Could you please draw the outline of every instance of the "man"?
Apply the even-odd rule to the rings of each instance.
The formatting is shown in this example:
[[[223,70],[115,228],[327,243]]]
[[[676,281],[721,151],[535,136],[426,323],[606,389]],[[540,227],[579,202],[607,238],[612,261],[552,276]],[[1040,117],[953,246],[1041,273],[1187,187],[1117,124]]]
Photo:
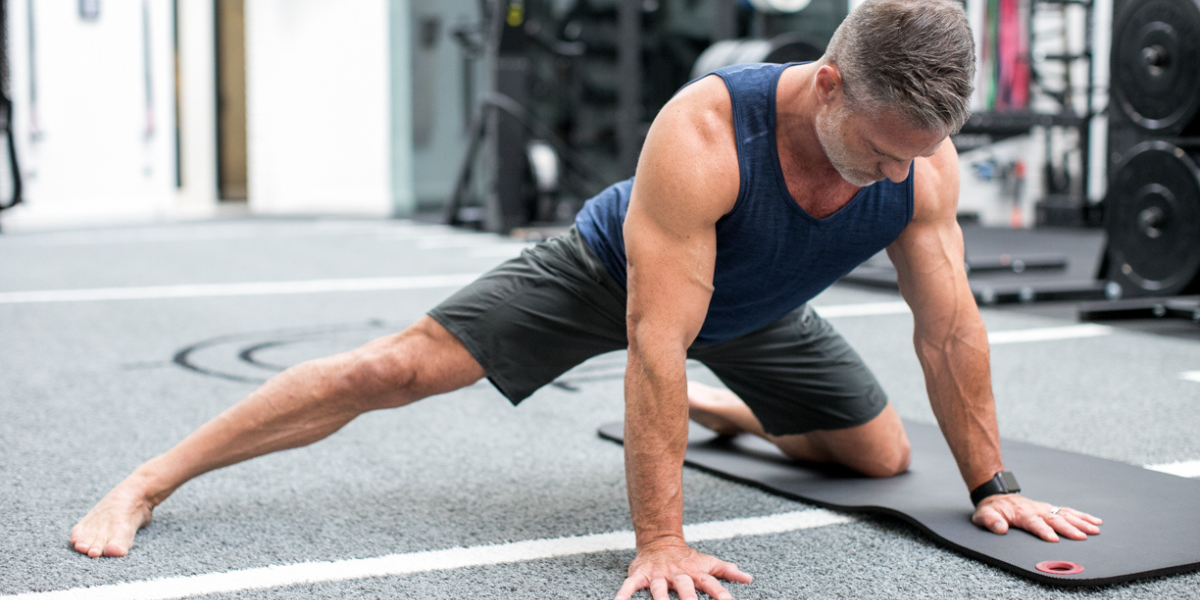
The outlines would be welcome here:
[[[1000,534],[1015,525],[1051,541],[1097,534],[1099,519],[1007,492],[991,393],[987,337],[964,274],[962,234],[956,223],[957,155],[947,139],[966,119],[974,69],[973,42],[960,5],[950,0],[868,0],[838,29],[823,60],[805,65],[753,65],[729,68],[686,86],[659,114],[649,132],[634,180],[616,184],[588,203],[571,233],[538,246],[463,289],[405,331],[348,353],[289,368],[162,455],[145,463],[101,500],[71,532],[75,549],[90,556],[124,556],[153,509],[184,482],[211,469],[322,439],[366,411],[399,406],[469,385],[486,375],[514,404],[591,355],[627,347],[625,449],[628,490],[638,550],[618,600],[646,588],[659,600],[673,588],[681,598],[731,598],[719,581],[750,582],[737,567],[691,549],[682,537],[682,469],[689,416],[721,433],[748,431],[765,437],[797,459],[837,462],[874,477],[894,476],[908,467],[908,443],[899,418],[861,359],[804,303],[859,263],[886,246],[915,319],[915,341],[934,411],[977,505],[973,522]],[[732,391],[687,385],[684,361],[690,356],[705,363]]]

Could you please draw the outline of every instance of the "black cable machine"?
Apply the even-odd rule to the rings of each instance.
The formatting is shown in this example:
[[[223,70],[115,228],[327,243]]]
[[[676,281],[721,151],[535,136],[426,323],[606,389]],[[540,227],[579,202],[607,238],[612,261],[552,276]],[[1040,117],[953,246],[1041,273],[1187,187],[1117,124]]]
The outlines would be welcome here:
[[[14,207],[22,202],[22,181],[16,151],[12,126],[13,106],[11,94],[8,48],[8,23],[7,0],[0,0],[0,133],[4,136],[8,154],[8,165],[12,183],[11,195],[6,198],[0,198],[0,211]]]
[[[443,223],[459,226],[475,223],[487,231],[506,233],[517,227],[540,221],[551,221],[554,214],[554,195],[561,184],[584,198],[601,189],[603,183],[582,158],[530,109],[530,91],[533,67],[530,52],[539,50],[568,59],[583,54],[584,45],[561,40],[544,33],[546,28],[527,19],[526,2],[516,0],[480,0],[481,20],[475,31],[457,30],[454,35],[468,56],[479,57],[489,66],[488,89],[479,96],[471,121],[468,146],[457,176],[453,193],[443,215]],[[468,206],[472,180],[480,152],[487,140],[494,174],[485,191],[482,208]],[[577,178],[559,172],[559,164],[566,166]]]

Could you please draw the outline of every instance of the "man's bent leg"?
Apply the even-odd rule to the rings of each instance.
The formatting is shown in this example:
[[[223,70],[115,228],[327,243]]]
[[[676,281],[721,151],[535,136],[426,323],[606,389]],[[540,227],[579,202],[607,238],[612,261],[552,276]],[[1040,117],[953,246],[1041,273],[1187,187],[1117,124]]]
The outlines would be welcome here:
[[[484,376],[484,370],[455,337],[427,315],[401,333],[376,340],[353,351],[300,364],[277,375],[254,392],[207,423],[165,453],[143,464],[111,491],[71,530],[71,543],[76,550],[92,557],[126,555],[136,532],[150,521],[152,510],[182,484],[203,473],[272,452],[306,445],[327,437],[366,411],[406,405],[422,398],[469,386]]]
[[[732,392],[689,381],[689,415],[693,420],[723,435],[747,432],[771,441],[790,457],[807,462],[829,462],[843,465],[870,477],[888,477],[907,471],[910,459],[910,446],[902,424],[890,401],[881,412],[866,423],[845,429],[814,431],[805,434],[776,436],[767,434],[759,421],[748,406]]]

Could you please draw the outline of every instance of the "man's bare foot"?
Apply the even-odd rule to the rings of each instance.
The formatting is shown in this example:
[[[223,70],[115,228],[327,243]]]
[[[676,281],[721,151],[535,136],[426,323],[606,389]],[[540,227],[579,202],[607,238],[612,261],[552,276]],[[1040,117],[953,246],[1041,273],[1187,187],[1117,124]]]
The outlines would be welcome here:
[[[92,558],[103,556],[120,557],[127,555],[132,546],[136,532],[150,522],[153,506],[131,476],[113,489],[71,529],[71,543],[75,550]]]
[[[688,386],[689,418],[720,435],[736,435],[743,432],[748,432],[763,436],[762,426],[747,405],[732,392],[689,381]]]

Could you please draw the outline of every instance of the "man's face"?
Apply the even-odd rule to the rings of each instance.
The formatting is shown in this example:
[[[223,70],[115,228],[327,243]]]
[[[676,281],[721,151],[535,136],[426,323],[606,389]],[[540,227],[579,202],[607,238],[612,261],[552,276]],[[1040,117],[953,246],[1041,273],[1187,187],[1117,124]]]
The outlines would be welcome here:
[[[864,187],[887,178],[899,184],[907,179],[912,160],[918,156],[932,156],[946,137],[940,133],[918,130],[904,123],[893,114],[852,110],[843,99],[836,105],[818,114],[815,123],[818,140],[833,166],[846,181],[858,187]]]

